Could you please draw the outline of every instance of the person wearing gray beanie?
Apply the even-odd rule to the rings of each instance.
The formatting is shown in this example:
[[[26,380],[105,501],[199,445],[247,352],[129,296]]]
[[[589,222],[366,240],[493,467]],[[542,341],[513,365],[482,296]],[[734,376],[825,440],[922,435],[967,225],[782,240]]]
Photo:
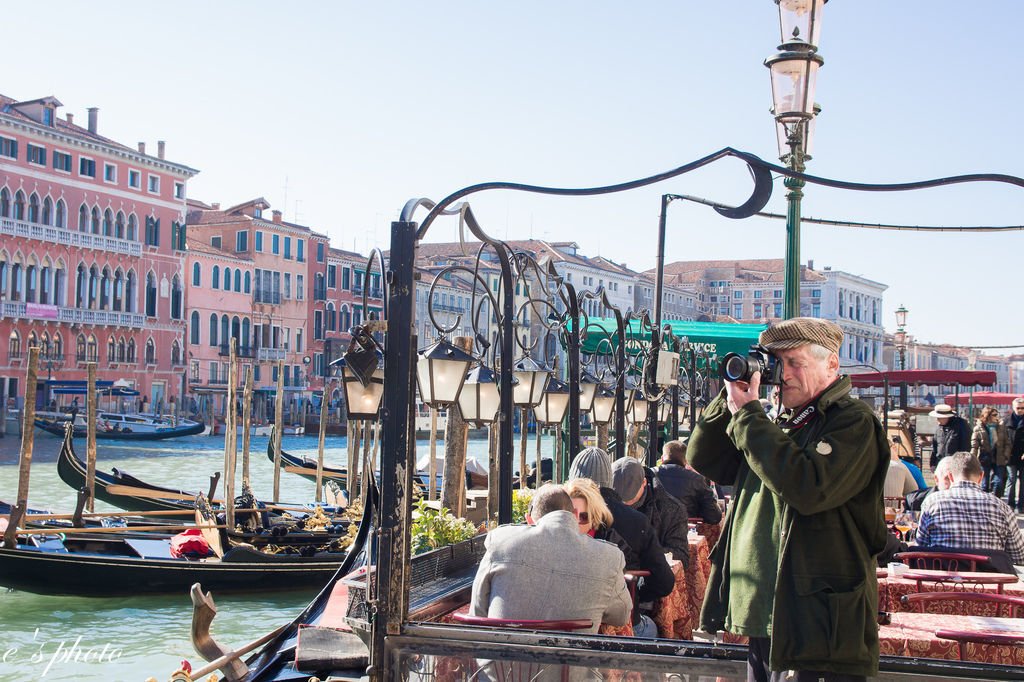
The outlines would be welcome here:
[[[578,453],[571,463],[568,475],[569,480],[584,478],[590,479],[601,488],[611,488],[613,479],[612,474],[612,465],[609,457],[605,451],[596,447],[588,447]]]

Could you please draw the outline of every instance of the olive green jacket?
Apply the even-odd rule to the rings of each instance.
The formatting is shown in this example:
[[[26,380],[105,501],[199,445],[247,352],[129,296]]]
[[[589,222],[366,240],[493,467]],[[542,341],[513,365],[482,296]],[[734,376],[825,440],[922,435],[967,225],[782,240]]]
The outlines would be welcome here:
[[[735,486],[735,495],[721,539],[712,552],[712,571],[701,617],[701,629],[771,637],[770,668],[777,671],[800,670],[871,676],[877,674],[879,650],[876,618],[878,603],[875,557],[885,547],[886,533],[883,512],[883,486],[891,454],[882,427],[869,408],[849,395],[850,378],[840,377],[812,402],[816,415],[799,428],[783,430],[766,416],[759,402],[753,401],[730,415],[723,391],[705,410],[689,442],[687,456],[694,469],[721,484]],[[756,575],[775,584],[758,585]]]

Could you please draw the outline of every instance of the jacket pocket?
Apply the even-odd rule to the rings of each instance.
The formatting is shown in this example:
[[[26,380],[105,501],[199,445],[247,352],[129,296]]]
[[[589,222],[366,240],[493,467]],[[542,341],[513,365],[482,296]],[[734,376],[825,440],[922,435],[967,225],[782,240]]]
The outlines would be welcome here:
[[[828,598],[831,621],[830,650],[833,658],[844,661],[859,660],[867,654],[866,635],[865,631],[867,614],[865,594],[862,587],[853,591],[828,593]]]
[[[867,653],[865,638],[866,616],[864,583],[841,577],[793,576],[798,600],[794,610],[795,624],[802,636],[795,639],[801,643],[793,647],[791,653],[796,660],[815,662],[830,660],[849,662],[862,660]]]

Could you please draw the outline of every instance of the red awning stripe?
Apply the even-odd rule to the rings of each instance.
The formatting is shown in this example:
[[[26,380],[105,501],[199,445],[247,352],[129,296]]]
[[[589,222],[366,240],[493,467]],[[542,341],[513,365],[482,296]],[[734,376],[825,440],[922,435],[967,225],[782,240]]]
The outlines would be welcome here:
[[[856,388],[883,387],[886,381],[890,386],[897,385],[905,382],[910,385],[929,385],[933,386],[948,385],[975,386],[991,386],[995,384],[997,379],[995,371],[969,370],[896,370],[856,374],[851,375],[852,386]]]

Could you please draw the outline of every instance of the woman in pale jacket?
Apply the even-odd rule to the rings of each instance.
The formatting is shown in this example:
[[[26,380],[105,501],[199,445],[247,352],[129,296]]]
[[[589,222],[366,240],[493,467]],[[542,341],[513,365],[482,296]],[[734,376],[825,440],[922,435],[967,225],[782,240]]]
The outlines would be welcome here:
[[[994,492],[997,497],[1001,498],[1003,494],[1006,478],[1009,451],[1007,447],[1008,443],[1008,434],[1005,425],[1001,423],[995,407],[985,407],[976,421],[971,438],[971,451],[981,462],[984,474],[982,489],[987,492]]]

